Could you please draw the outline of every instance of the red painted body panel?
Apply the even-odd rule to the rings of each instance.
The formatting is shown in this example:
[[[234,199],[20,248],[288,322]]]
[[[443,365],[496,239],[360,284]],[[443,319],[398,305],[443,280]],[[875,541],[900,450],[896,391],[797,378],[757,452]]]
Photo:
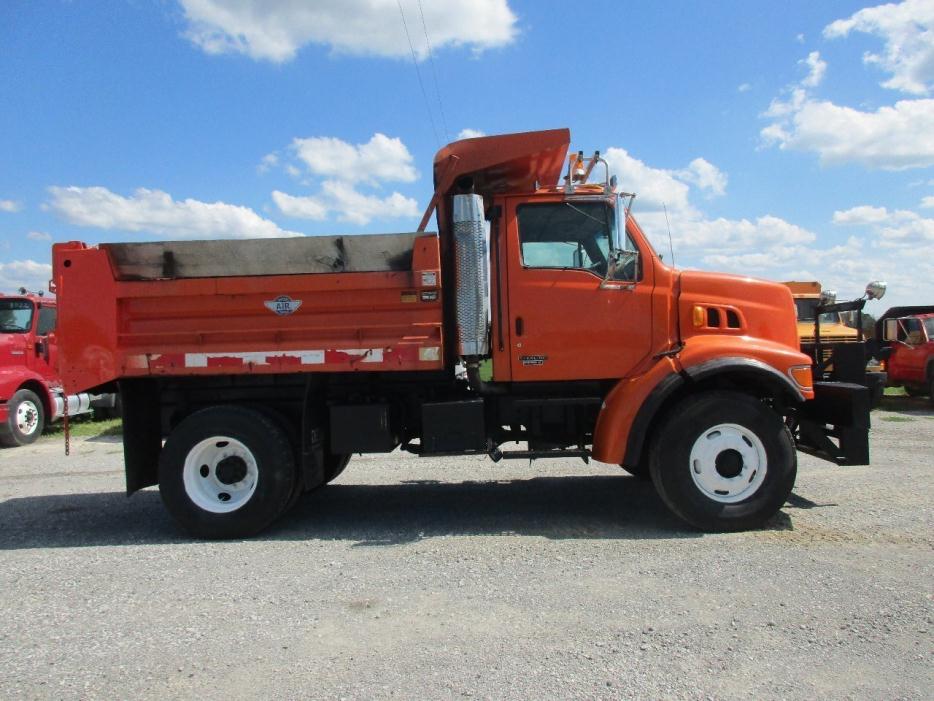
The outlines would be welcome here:
[[[107,251],[78,243],[58,244],[52,250],[61,317],[58,333],[61,348],[60,371],[67,391],[88,389],[122,377],[157,375],[212,375],[300,371],[343,372],[362,370],[433,370],[441,367],[442,349],[441,298],[437,236],[429,235],[416,239],[411,271],[395,272],[305,274],[240,277],[118,281]],[[284,295],[303,303],[294,313],[279,316],[265,305]],[[433,272],[436,284],[424,288],[422,273]]]

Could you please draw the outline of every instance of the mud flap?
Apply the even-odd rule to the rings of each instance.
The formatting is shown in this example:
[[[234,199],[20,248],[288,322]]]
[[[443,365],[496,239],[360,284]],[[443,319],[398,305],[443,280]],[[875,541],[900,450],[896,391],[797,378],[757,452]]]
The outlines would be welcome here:
[[[869,465],[869,437],[871,392],[869,388],[857,384],[837,382],[815,382],[815,399],[804,403],[800,409],[796,442],[799,450],[840,465]]]

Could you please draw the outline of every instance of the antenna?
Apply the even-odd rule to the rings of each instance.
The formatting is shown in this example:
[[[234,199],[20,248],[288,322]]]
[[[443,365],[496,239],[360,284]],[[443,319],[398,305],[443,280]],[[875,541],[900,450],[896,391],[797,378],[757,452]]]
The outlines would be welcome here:
[[[666,224],[668,231],[669,244],[671,257],[671,266],[675,268],[675,262],[673,250],[672,238],[671,233],[670,224],[667,212],[667,206],[663,202],[663,207],[665,215]]]

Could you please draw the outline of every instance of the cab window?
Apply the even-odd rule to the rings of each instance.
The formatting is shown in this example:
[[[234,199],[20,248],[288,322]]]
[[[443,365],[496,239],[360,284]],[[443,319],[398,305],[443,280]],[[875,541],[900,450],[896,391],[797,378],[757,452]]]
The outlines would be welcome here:
[[[47,335],[55,330],[56,318],[56,309],[51,307],[40,307],[37,325],[37,329],[36,334],[42,336]]]
[[[913,318],[905,318],[899,325],[898,340],[910,345],[918,345],[924,342],[921,320]]]
[[[536,268],[577,269],[590,271],[602,277],[606,275],[608,254],[610,249],[611,234],[615,219],[613,210],[603,202],[562,202],[520,205],[517,212],[522,263],[525,267]]]

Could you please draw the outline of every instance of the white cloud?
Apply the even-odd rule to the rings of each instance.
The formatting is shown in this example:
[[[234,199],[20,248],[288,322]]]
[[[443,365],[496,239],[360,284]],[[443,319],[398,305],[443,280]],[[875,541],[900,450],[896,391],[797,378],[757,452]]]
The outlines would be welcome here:
[[[863,59],[866,64],[875,65],[891,75],[890,79],[882,83],[883,87],[918,95],[930,94],[934,80],[934,4],[929,0],[907,0],[899,4],[887,4],[861,9],[848,18],[837,20],[826,27],[823,33],[826,38],[845,37],[852,32],[860,32],[878,36],[884,40],[885,45],[882,53],[865,52]]]
[[[51,235],[45,232],[37,231],[31,231],[27,233],[27,238],[31,240],[40,241],[49,241],[52,239]]]
[[[339,2],[312,2],[308,0],[180,0],[188,23],[186,36],[208,54],[243,53],[254,59],[280,63],[292,60],[303,45],[314,44],[329,46],[334,53],[404,58],[411,55],[397,0],[343,0]],[[420,60],[428,56],[428,48],[421,25],[420,6],[433,51],[464,46],[477,51],[503,46],[512,42],[517,34],[516,17],[505,0],[433,0],[417,4],[411,0],[402,3],[412,43]]]
[[[16,292],[20,286],[32,291],[46,290],[49,281],[52,275],[52,265],[28,259],[26,260],[15,260],[7,262],[0,262],[0,292]]]
[[[17,201],[6,199],[0,199],[0,211],[9,213],[13,213],[18,212],[21,208],[21,204]]]
[[[785,123],[777,122],[762,130],[761,134],[766,142],[779,144],[780,148],[816,152],[825,166],[855,162],[871,169],[896,170],[934,166],[934,99],[900,101],[872,112],[866,112],[828,102],[808,99],[792,107],[792,116]]]
[[[805,42],[805,35],[802,33],[800,33],[796,35],[795,39],[797,43],[802,44]]]
[[[800,83],[806,87],[817,87],[822,81],[827,69],[827,63],[821,59],[819,51],[811,51],[806,59],[799,61],[799,65],[806,65],[809,69],[808,74]]]
[[[263,174],[269,171],[279,163],[279,157],[277,153],[273,152],[263,156],[257,168],[257,173]]]
[[[934,208],[934,196],[925,196],[920,203],[920,207],[925,208]]]
[[[752,89],[752,85],[748,82],[744,82],[737,87],[737,92],[744,93],[749,91]]]
[[[687,169],[679,172],[679,176],[703,190],[707,191],[712,195],[724,195],[727,183],[727,176],[715,166],[702,158],[696,158],[689,165]]]
[[[167,192],[139,188],[129,198],[116,194],[103,187],[71,187],[49,187],[51,197],[48,206],[70,223],[81,226],[137,232],[149,232],[171,239],[261,238],[298,236],[302,234],[281,229],[277,224],[260,216],[250,208],[220,202],[208,203],[192,199],[176,201]]]
[[[621,189],[625,191],[636,191],[638,195],[637,200],[641,209],[643,205],[660,210],[663,204],[670,210],[690,210],[688,198],[690,189],[689,184],[678,178],[678,171],[653,168],[632,156],[623,148],[611,147],[602,154],[609,166],[610,172],[617,175]]]
[[[367,143],[354,145],[334,137],[295,138],[290,147],[311,174],[355,182],[365,182],[373,184],[382,181],[414,182],[419,176],[413,164],[413,157],[401,140],[377,132]]]
[[[290,217],[322,221],[328,218],[328,207],[316,198],[310,197],[297,197],[277,190],[272,192],[272,198],[276,205],[283,214]]]
[[[878,238],[879,245],[885,248],[905,248],[912,253],[926,259],[934,259],[934,219],[928,219],[910,210],[888,210],[887,208],[862,205],[848,210],[835,212],[832,219],[835,224],[855,225],[868,227]]]
[[[918,218],[917,214],[908,210],[896,210],[890,211],[884,207],[876,207],[868,205],[862,205],[843,211],[835,211],[832,220],[834,224],[843,225],[875,225],[883,223],[888,223],[909,221]]]
[[[481,137],[486,135],[485,132],[478,130],[470,128],[464,128],[458,133],[457,138],[459,140],[464,139]]]
[[[320,192],[315,196],[297,197],[278,191],[272,193],[273,200],[285,216],[321,220],[325,219],[332,213],[337,215],[338,220],[366,226],[372,219],[386,219],[418,216],[420,212],[416,200],[404,196],[397,192],[383,198],[364,194],[356,190],[353,185],[345,182],[330,180],[322,183]]]
[[[809,67],[808,75],[796,84],[787,87],[781,96],[773,100],[763,116],[773,120],[759,132],[765,143],[785,149],[817,153],[823,165],[855,163],[870,169],[893,170],[934,166],[934,99],[901,100],[890,106],[881,106],[874,110],[858,109],[815,98],[812,93],[822,82],[828,66],[815,50],[798,63]],[[883,5],[859,11],[847,19],[836,20],[824,29],[826,38],[845,37],[853,30],[879,35],[886,40],[886,55],[866,54],[863,61],[880,65],[894,76],[884,85],[916,94],[927,94],[934,76],[934,2],[930,0],[908,0],[899,5]]]

